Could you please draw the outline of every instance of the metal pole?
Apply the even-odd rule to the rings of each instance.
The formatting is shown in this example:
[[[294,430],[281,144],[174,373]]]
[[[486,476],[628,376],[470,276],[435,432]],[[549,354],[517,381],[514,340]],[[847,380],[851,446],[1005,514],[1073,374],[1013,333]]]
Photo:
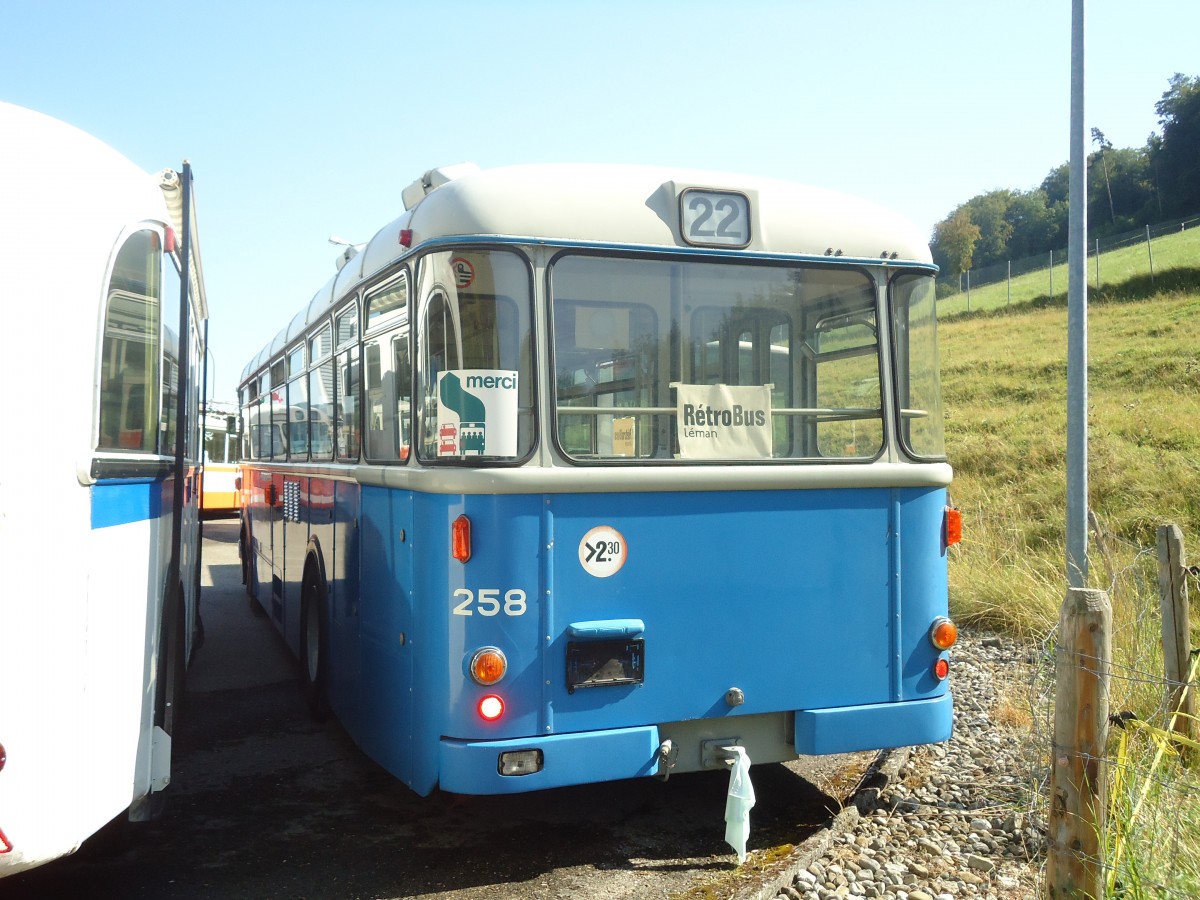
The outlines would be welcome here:
[[[1096,280],[1096,286],[1098,290],[1101,286],[1100,265],[1100,257],[1099,242],[1096,238],[1095,245],[1095,258]]]
[[[1087,540],[1088,486],[1087,379],[1086,189],[1085,82],[1084,0],[1072,0],[1069,202],[1068,329],[1066,560],[1068,583],[1070,588],[1086,588],[1088,573]]]
[[[1152,249],[1150,235],[1150,226],[1146,224],[1146,241],[1149,258],[1151,282],[1153,287],[1154,279],[1154,270]]]

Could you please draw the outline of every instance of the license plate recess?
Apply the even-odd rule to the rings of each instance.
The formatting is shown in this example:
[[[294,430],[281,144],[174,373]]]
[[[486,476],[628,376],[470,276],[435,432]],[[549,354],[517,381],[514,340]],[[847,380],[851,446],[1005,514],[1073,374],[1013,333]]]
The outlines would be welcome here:
[[[614,639],[594,641],[569,641],[567,647],[567,688],[569,693],[574,693],[575,689],[643,683],[644,679],[645,639],[628,640]]]

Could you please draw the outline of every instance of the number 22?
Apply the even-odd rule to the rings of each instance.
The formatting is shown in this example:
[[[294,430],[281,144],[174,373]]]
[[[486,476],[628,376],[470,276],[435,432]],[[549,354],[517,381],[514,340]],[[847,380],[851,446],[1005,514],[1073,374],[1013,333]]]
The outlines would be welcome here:
[[[689,208],[699,214],[690,227],[690,234],[694,237],[718,237],[738,240],[742,238],[742,230],[733,228],[739,217],[740,207],[731,200],[723,199],[714,203],[704,197],[694,197],[689,203]],[[724,214],[714,228],[705,227],[714,214]]]

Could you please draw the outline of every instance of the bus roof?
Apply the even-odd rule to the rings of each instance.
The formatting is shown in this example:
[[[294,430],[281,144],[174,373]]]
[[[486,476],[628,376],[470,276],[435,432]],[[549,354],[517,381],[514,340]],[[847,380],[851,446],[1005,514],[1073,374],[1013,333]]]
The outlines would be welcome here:
[[[10,207],[23,209],[23,218],[11,221],[17,232],[3,235],[5,245],[14,250],[12,258],[27,266],[30,254],[13,249],[25,242],[45,244],[45,235],[61,230],[63,222],[74,223],[71,227],[71,253],[109,253],[121,227],[151,217],[173,226],[178,236],[183,234],[181,184],[178,172],[168,168],[152,174],[146,172],[108,144],[70,124],[30,109],[0,101],[0,195]],[[192,252],[192,299],[200,319],[207,319],[208,314],[200,263],[193,203],[190,229]],[[62,249],[50,244],[57,255]]]
[[[741,193],[749,199],[752,237],[737,253],[808,258],[838,257],[840,262],[884,260],[932,265],[927,241],[913,223],[878,205],[835,191],[783,181],[712,171],[624,165],[541,164],[481,170],[467,164],[428,172],[403,193],[411,208],[387,225],[347,261],[301,310],[307,325],[317,321],[340,298],[424,243],[460,236],[492,237],[541,243],[601,245],[651,249],[689,249],[679,227],[680,196],[687,189]],[[295,319],[243,369],[243,382],[299,335]],[[411,232],[405,244],[402,232]]]

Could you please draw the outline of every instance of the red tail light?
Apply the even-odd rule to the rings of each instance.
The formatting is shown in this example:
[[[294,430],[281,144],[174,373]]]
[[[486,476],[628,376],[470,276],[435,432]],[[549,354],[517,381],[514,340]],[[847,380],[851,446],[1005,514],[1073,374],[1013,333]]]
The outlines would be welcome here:
[[[478,711],[481,717],[487,721],[492,722],[496,721],[501,718],[504,712],[504,701],[497,695],[491,694],[483,697],[479,702],[478,707]]]

